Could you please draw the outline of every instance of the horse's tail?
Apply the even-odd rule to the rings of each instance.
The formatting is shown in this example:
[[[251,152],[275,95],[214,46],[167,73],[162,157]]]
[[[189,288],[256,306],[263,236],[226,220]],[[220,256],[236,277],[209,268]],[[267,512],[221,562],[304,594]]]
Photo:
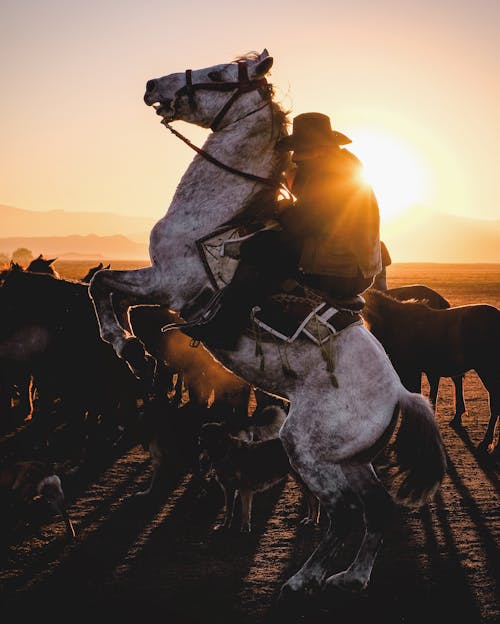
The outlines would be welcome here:
[[[434,417],[433,409],[428,399],[420,394],[407,392],[400,398],[399,403],[401,422],[395,438],[393,448],[395,455],[395,470],[392,494],[397,501],[407,506],[416,507],[420,506],[433,497],[440,485],[446,472],[446,457],[440,431]]]

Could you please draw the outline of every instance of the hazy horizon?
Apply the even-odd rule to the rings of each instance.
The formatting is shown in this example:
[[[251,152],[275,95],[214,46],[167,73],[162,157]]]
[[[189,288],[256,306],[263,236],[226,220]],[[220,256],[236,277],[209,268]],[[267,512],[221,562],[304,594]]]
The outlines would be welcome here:
[[[354,139],[350,147],[365,163],[379,200],[383,222],[396,211],[403,212],[413,203],[425,204],[434,211],[495,220],[500,208],[500,190],[496,182],[496,170],[500,157],[500,83],[498,79],[500,4],[490,0],[462,1],[446,6],[426,0],[420,3],[386,0],[374,4],[366,0],[343,4],[314,0],[306,9],[298,2],[254,3],[245,15],[246,28],[241,29],[241,16],[227,0],[217,0],[209,6],[198,1],[172,6],[158,0],[121,2],[110,0],[97,4],[54,0],[38,3],[31,0],[6,0],[1,6],[0,71],[3,89],[0,105],[0,169],[3,173],[0,203],[32,210],[109,211],[123,215],[139,214],[159,219],[166,211],[176,187],[194,153],[168,133],[142,99],[147,79],[170,73],[229,61],[240,53],[267,48],[274,59],[270,77],[280,100],[293,116],[313,109],[330,114],[333,126]],[[207,131],[178,122],[175,126],[200,145],[206,137]]]

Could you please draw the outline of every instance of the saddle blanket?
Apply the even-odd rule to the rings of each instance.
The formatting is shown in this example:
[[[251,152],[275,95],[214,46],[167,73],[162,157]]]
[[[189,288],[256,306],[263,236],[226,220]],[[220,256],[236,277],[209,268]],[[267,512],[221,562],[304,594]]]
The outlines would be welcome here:
[[[359,313],[351,310],[335,308],[331,304],[324,302],[316,304],[305,298],[301,300],[297,298],[290,299],[286,296],[277,295],[262,307],[254,307],[252,311],[252,320],[254,327],[264,331],[288,343],[294,342],[299,336],[303,335],[319,346],[348,327],[354,324],[362,325],[363,321]]]
[[[235,226],[237,225],[222,226],[207,236],[197,241],[198,251],[212,285],[217,289],[222,289],[230,282],[240,261],[240,248],[243,243],[259,232],[266,230],[279,228],[277,221],[270,220],[260,225],[253,227]]]

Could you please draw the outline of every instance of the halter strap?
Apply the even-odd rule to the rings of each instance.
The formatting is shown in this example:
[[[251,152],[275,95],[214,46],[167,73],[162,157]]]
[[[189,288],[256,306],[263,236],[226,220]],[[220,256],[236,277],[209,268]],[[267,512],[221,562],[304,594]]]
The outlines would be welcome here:
[[[185,70],[186,85],[180,88],[176,93],[177,96],[187,95],[190,107],[196,111],[195,90],[200,89],[218,91],[235,91],[215,117],[209,127],[215,132],[231,107],[241,94],[260,89],[269,86],[265,77],[258,79],[250,79],[248,75],[247,61],[243,60],[238,60],[238,81],[232,82],[192,83],[192,69]],[[262,96],[264,99],[267,94]]]

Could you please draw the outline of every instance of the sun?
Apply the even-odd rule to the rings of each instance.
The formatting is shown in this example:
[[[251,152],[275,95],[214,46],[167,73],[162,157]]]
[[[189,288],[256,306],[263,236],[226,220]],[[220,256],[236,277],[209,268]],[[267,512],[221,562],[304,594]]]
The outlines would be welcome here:
[[[372,186],[378,201],[381,219],[387,221],[401,214],[413,205],[420,204],[428,205],[431,201],[431,187],[429,171],[424,158],[420,156],[419,152],[397,137],[380,131],[362,130],[358,134],[351,132],[350,137],[353,141],[352,146],[347,147],[362,161],[364,178]]]

